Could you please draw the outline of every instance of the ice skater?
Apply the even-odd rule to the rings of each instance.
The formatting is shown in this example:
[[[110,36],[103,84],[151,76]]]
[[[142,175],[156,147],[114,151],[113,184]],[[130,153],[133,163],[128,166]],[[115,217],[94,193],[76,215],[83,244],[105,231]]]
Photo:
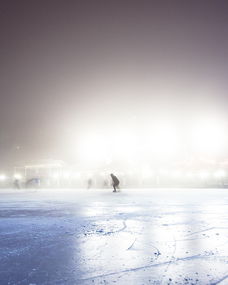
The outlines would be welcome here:
[[[112,185],[114,190],[113,191],[113,192],[117,192],[116,189],[117,188],[119,187],[119,183],[120,183],[118,179],[114,174],[110,174],[110,175],[112,179],[112,183],[113,181]]]
[[[20,189],[20,183],[18,179],[15,179],[13,185],[14,183],[14,186],[16,189]]]
[[[92,186],[93,182],[91,178],[89,178],[87,182],[87,189],[90,189]]]

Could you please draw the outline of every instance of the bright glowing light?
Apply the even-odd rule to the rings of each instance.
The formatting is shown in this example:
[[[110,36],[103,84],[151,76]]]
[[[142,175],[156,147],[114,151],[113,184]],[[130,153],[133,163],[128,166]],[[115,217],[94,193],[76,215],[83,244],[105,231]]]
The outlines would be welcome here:
[[[140,143],[137,137],[133,135],[133,134],[129,132],[125,132],[122,130],[118,131],[117,132],[118,135],[109,138],[109,140],[111,155],[114,157],[120,158],[122,160],[127,161],[133,164],[138,160]]]
[[[168,174],[168,170],[164,169],[160,169],[159,172],[160,175],[167,175]]]
[[[22,175],[18,173],[17,172],[14,176],[15,179],[21,180],[22,179]]]
[[[219,169],[221,170],[217,170],[214,174],[214,177],[217,178],[222,178],[226,177],[226,171],[222,169]]]
[[[179,148],[179,137],[176,130],[174,126],[168,123],[159,123],[156,125],[151,127],[150,133],[145,137],[146,145],[145,149],[147,153],[152,153],[160,158],[161,158],[176,154]]]
[[[103,171],[99,173],[100,176],[105,177],[109,176],[109,173],[104,171]]]
[[[58,179],[60,175],[58,174],[60,173],[53,173],[52,176],[53,177],[51,178]]]
[[[146,164],[157,167],[162,166],[161,162],[174,162],[181,161],[182,157],[186,160],[192,157],[196,154],[203,158],[210,160],[215,158],[211,157],[224,150],[226,145],[228,145],[228,136],[222,123],[217,120],[200,120],[195,123],[192,130],[186,127],[182,133],[180,124],[175,125],[173,120],[160,120],[151,122],[151,126],[149,123],[136,132],[131,129],[118,127],[116,129],[111,127],[111,132],[102,134],[102,133],[91,132],[89,135],[82,136],[81,140],[77,146],[77,157],[84,166],[88,165],[89,169],[94,169],[94,167],[107,166],[118,164],[125,167],[126,163],[130,169],[142,168]],[[195,175],[205,180],[209,174],[201,173]],[[164,167],[168,167],[168,164],[164,164]],[[207,168],[207,166],[201,166]]]
[[[71,175],[73,179],[79,179],[81,177],[81,173],[79,172],[75,172],[77,173],[72,173],[72,175]]]
[[[189,171],[189,172],[186,173],[186,177],[189,178],[193,178],[194,174],[193,173]]]
[[[5,181],[7,177],[5,176],[7,175],[1,174],[0,177],[0,181]]]
[[[78,154],[82,162],[95,164],[102,163],[111,164],[112,160],[122,161],[125,163],[131,164],[131,166],[140,165],[138,164],[147,162],[151,155],[159,159],[167,158],[176,154],[179,149],[179,137],[176,128],[168,122],[160,122],[142,130],[137,134],[131,130],[118,128],[113,130],[111,133],[104,135],[92,134],[82,137],[78,147]]]
[[[66,172],[63,173],[63,178],[65,179],[69,179],[70,177],[70,173]]]
[[[223,151],[225,146],[227,143],[227,139],[226,132],[224,127],[220,122],[209,120],[203,120],[205,121],[198,122],[192,134],[193,136],[193,146],[194,150],[198,151],[201,153],[217,153]]]
[[[81,160],[87,163],[92,163],[105,162],[109,160],[110,159],[108,149],[108,145],[105,136],[93,135],[84,138],[81,142],[79,146],[78,153]]]
[[[143,170],[142,168],[142,178],[147,179],[145,178],[149,178],[154,175],[153,174],[152,170],[148,168],[144,168]]]
[[[180,170],[175,170],[171,172],[171,175],[172,177],[177,179],[181,177],[182,174]]]
[[[199,173],[199,177],[203,180],[207,179],[208,178],[210,174],[206,171],[202,171]]]

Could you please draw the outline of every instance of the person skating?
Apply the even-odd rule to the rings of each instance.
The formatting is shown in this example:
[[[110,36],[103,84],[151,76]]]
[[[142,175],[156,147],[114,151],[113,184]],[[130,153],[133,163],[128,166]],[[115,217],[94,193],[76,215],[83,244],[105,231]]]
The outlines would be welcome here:
[[[91,178],[89,178],[87,182],[87,189],[90,189],[92,186],[93,182]]]
[[[119,183],[120,183],[118,179],[114,174],[110,174],[111,178],[112,178],[113,184],[112,183],[113,187],[113,190],[114,188],[113,192],[117,192],[116,189],[119,185]]]
[[[17,189],[20,189],[20,184],[19,179],[15,179],[13,185],[14,183],[14,187]]]

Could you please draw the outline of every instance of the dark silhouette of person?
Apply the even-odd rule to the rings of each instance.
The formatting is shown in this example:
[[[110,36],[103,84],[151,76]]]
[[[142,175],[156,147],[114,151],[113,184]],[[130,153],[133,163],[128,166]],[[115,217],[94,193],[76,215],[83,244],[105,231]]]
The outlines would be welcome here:
[[[113,184],[112,183],[113,187],[113,190],[114,188],[113,192],[117,192],[116,189],[117,187],[118,189],[119,183],[120,183],[118,179],[114,174],[110,174],[111,178],[112,178]]]
[[[20,184],[19,179],[15,179],[14,182],[14,186],[16,189],[20,189]]]
[[[87,189],[90,189],[92,186],[93,181],[92,180],[90,177],[87,182]]]

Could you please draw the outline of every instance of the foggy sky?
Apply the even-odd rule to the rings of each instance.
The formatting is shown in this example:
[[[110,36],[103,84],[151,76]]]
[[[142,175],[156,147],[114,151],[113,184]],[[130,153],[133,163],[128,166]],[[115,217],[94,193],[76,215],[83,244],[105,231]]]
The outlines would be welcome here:
[[[133,128],[136,133],[145,123],[148,127],[154,118],[161,117],[171,118],[178,123],[182,122],[185,127],[199,115],[203,113],[212,116],[219,116],[228,121],[227,111],[228,103],[227,97],[228,51],[228,1],[118,1],[114,0],[106,1],[46,1],[31,0],[11,1],[5,0],[0,3],[0,73],[0,167],[6,164],[13,164],[18,161],[45,158],[61,159],[69,161],[75,156],[72,152],[76,146],[81,134],[90,130],[107,133],[123,128]]]

